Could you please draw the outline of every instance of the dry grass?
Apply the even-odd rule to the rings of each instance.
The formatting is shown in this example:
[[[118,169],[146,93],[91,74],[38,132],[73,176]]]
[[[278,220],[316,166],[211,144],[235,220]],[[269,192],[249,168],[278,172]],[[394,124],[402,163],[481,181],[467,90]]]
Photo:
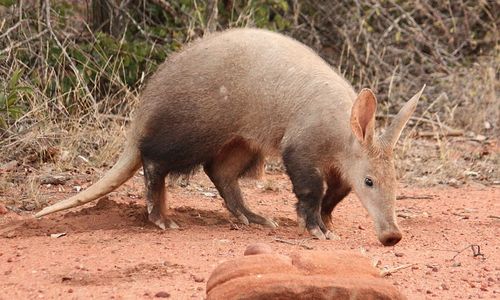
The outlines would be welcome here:
[[[498,140],[486,141],[478,141],[472,138],[462,137],[453,137],[451,138],[443,137],[438,141],[431,139],[410,139],[406,141],[412,145],[410,146],[397,148],[396,157],[396,162],[400,180],[403,184],[414,186],[431,186],[443,184],[455,187],[466,185],[480,186],[493,184],[496,185],[500,184],[500,173],[497,167],[500,162],[500,150],[498,146]]]
[[[395,113],[403,102],[420,89],[423,84],[428,84],[418,111],[421,117],[435,121],[437,117],[443,124],[498,138],[500,124],[498,99],[500,64],[499,48],[498,15],[494,13],[500,10],[498,1],[400,1],[386,1],[371,0],[354,2],[316,1],[301,5],[306,11],[301,12],[297,27],[291,33],[315,48],[359,89],[369,87],[376,91],[382,104],[380,115]]]

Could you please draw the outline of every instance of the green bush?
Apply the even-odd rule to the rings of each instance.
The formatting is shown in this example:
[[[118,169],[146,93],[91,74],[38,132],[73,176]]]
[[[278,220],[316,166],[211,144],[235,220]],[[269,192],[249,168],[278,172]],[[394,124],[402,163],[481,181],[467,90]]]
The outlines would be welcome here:
[[[17,70],[13,72],[12,76],[8,82],[5,86],[0,86],[0,128],[4,129],[20,117],[21,117],[24,111],[23,105],[21,103],[21,99],[24,95],[29,94],[33,92],[31,88],[27,86],[20,84],[19,81],[21,77],[23,72],[21,69],[17,69]]]

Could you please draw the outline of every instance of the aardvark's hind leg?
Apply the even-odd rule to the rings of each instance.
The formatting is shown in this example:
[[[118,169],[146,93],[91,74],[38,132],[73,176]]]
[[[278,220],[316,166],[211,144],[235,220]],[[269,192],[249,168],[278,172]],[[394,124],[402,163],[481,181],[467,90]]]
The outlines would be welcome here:
[[[168,206],[165,191],[165,179],[166,173],[163,166],[153,161],[143,158],[144,177],[145,179],[146,194],[148,217],[149,221],[150,221],[162,229],[170,228],[174,229],[179,227],[176,223],[167,217]]]

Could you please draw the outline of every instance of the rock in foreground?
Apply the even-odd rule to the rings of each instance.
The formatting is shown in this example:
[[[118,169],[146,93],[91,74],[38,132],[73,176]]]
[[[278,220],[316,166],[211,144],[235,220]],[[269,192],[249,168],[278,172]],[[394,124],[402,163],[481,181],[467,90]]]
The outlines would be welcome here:
[[[287,256],[270,252],[267,247],[250,245],[251,251],[245,251],[251,255],[224,262],[217,267],[211,275],[207,283],[207,300],[228,299],[344,299],[406,299],[393,286],[381,278],[379,271],[372,267],[368,258],[356,252],[344,251],[298,251]],[[265,251],[260,252],[253,249],[262,247]]]

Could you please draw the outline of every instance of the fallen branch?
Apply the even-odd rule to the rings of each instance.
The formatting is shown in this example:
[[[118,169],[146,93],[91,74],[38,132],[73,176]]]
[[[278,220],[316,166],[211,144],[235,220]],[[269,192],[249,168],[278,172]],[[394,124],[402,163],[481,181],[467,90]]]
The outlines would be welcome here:
[[[396,200],[413,199],[432,199],[435,197],[432,195],[425,195],[415,196],[401,195],[396,197]]]
[[[463,136],[464,134],[464,130],[454,129],[447,129],[447,130],[440,132],[442,131],[425,131],[417,132],[417,136],[422,137],[427,137],[446,136]]]

